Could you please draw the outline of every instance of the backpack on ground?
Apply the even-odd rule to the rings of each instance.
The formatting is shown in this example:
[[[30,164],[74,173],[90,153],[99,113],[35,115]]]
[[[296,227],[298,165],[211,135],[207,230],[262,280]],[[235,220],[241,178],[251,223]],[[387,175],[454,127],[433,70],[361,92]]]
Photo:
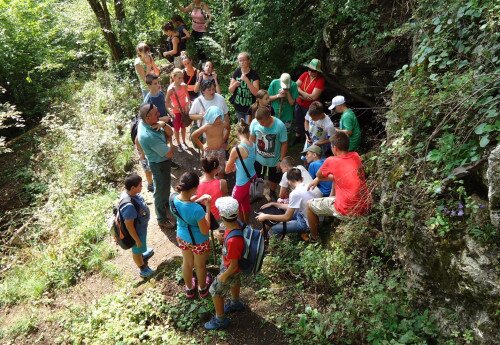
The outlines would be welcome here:
[[[130,234],[124,222],[124,220],[121,214],[121,208],[127,204],[132,204],[135,208],[137,212],[138,216],[134,221],[134,226],[136,225],[140,212],[140,206],[128,195],[121,199],[118,205],[113,207],[113,212],[115,216],[112,224],[111,231],[116,243],[123,249],[129,249],[135,245],[136,243],[132,236]]]
[[[239,265],[241,272],[248,275],[253,274],[257,274],[261,269],[264,257],[264,238],[260,231],[252,228],[252,227],[241,222],[241,229],[234,229],[229,233],[224,241],[223,248],[224,252],[227,253],[227,241],[231,238],[238,236],[242,237],[244,241],[244,250],[242,256],[239,260]]]

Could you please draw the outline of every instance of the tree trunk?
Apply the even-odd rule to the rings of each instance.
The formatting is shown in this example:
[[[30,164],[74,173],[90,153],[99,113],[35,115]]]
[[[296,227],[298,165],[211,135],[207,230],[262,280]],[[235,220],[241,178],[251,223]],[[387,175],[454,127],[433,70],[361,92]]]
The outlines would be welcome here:
[[[111,22],[108,9],[106,4],[106,0],[101,0],[101,3],[97,0],[87,0],[95,14],[102,30],[104,36],[110,49],[111,55],[113,61],[118,62],[123,59],[123,51],[115,33],[112,28]]]
[[[123,23],[125,19],[125,12],[123,4],[123,0],[114,0],[115,15],[117,20],[121,23]]]
[[[135,50],[133,46],[129,36],[124,32],[122,27],[125,23],[126,15],[124,5],[124,0],[114,0],[115,16],[119,24],[117,32],[120,40],[123,52],[126,56],[130,58],[135,55]]]

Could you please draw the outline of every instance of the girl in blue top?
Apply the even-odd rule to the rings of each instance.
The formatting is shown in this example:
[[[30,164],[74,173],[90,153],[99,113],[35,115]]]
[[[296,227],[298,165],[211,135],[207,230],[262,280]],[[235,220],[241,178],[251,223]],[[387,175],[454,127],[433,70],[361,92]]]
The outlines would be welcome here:
[[[239,202],[239,219],[243,221],[244,223],[249,224],[249,217],[251,209],[250,200],[250,185],[256,174],[254,166],[256,155],[256,145],[250,141],[250,134],[249,125],[242,119],[240,119],[237,125],[237,132],[240,143],[232,149],[225,168],[226,175],[227,174],[236,170],[236,182],[231,196]],[[238,148],[243,159],[243,163],[239,157],[236,148]],[[246,168],[248,172],[248,175],[244,168],[243,164]]]
[[[182,251],[183,258],[182,271],[185,284],[185,290],[187,298],[191,299],[195,297],[196,285],[196,281],[192,273],[195,267],[198,281],[199,294],[201,298],[208,296],[211,279],[206,273],[206,263],[210,249],[210,244],[208,236],[210,228],[210,216],[211,196],[206,194],[196,199],[196,194],[199,183],[199,178],[197,174],[193,172],[186,172],[180,177],[180,181],[176,188],[179,193],[173,197],[171,208],[172,214],[176,215],[177,219],[177,239],[179,247]],[[199,203],[204,203],[205,209],[199,204]],[[174,206],[177,212],[173,210]]]

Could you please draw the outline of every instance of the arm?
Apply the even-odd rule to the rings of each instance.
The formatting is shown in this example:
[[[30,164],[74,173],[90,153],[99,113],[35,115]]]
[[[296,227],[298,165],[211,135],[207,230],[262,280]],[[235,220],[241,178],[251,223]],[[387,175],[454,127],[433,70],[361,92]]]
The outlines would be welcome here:
[[[176,36],[172,38],[172,50],[164,52],[163,55],[165,57],[167,57],[169,55],[173,55],[177,54],[179,42],[179,37]]]
[[[346,129],[344,130],[340,129],[336,129],[337,131],[345,133],[347,136],[351,136],[352,134],[352,130],[348,130]]]
[[[308,100],[314,101],[318,99],[319,99],[320,96],[323,90],[318,88],[314,88],[312,93],[310,93],[310,94],[299,88],[299,92],[302,97]]]
[[[166,95],[165,100],[167,111],[174,108],[172,103],[171,100],[172,95],[174,91],[174,89],[173,88],[169,88]]]
[[[143,67],[140,64],[136,64],[134,67],[138,75],[145,81],[146,72]]]
[[[289,105],[293,106],[295,104],[295,100],[291,94],[290,90],[286,90],[285,92],[287,101],[288,101]]]
[[[137,135],[135,139],[134,143],[135,141],[135,146],[137,150],[139,153],[140,159],[143,160],[145,159],[145,154],[138,140]]]
[[[199,148],[200,148],[202,151],[204,147],[202,142],[199,139],[199,138],[206,130],[206,125],[204,125],[192,133],[191,139],[194,144]]]
[[[231,78],[229,87],[228,89],[230,93],[234,93],[236,89],[240,86],[241,82],[236,80],[233,78]]]
[[[198,93],[200,90],[200,86],[202,79],[203,81],[204,72],[202,71],[201,70],[198,74],[195,85],[194,90],[194,92]]]
[[[260,82],[259,80],[254,80],[252,83],[250,80],[247,76],[246,74],[242,74],[241,79],[242,80],[247,84],[248,88],[252,94],[252,95],[256,96],[256,95],[259,90]]]
[[[224,273],[220,274],[218,277],[219,280],[224,283],[227,279],[229,277],[239,268],[238,259],[232,259],[230,260],[230,264],[229,266]]]
[[[184,7],[183,7],[179,4],[178,3],[178,8],[181,12],[186,13],[190,12],[191,10],[192,12],[192,8],[193,4],[191,2],[188,6]]]
[[[215,71],[212,74],[214,79],[216,88],[216,92],[219,94],[221,94],[221,89],[218,81],[218,77]]]
[[[225,167],[225,173],[228,174],[236,170],[235,163],[238,158],[236,150],[236,148],[233,148],[230,153],[230,155]]]
[[[205,194],[198,198],[196,201],[204,200],[206,210],[205,217],[198,221],[198,225],[200,229],[200,231],[203,235],[207,235],[209,233],[211,220],[211,196],[206,194]]]
[[[159,76],[160,72],[160,71],[154,60],[152,56],[150,56],[151,66],[151,67],[153,71],[156,76]]]
[[[230,124],[229,115],[227,114],[225,114],[224,119],[224,126],[225,130],[224,137],[224,142],[227,142],[229,138],[231,129]]]
[[[250,141],[253,143],[257,142],[256,141],[256,136],[255,135],[251,135],[250,137]]]
[[[223,196],[228,196],[229,194],[227,181],[225,179],[221,179],[220,182],[221,189],[222,195]]]
[[[184,40],[188,40],[191,36],[189,32],[190,31],[187,31],[184,27],[183,32],[185,35],[183,38]]]
[[[288,188],[287,188],[280,186],[279,198],[283,199],[287,199],[289,196]]]
[[[288,142],[286,141],[284,142],[282,142],[280,157],[280,163],[281,161],[284,157],[286,157],[288,146]]]
[[[142,243],[139,237],[135,228],[134,221],[134,219],[125,219],[124,222],[127,229],[132,237],[136,243],[137,248],[142,246]]]
[[[295,209],[291,208],[288,207],[288,204],[272,203],[274,205],[271,205],[282,209],[286,209],[286,210],[285,214],[281,215],[273,215],[261,213],[255,217],[257,221],[262,222],[268,220],[279,222],[286,222],[292,219]],[[264,206],[268,205],[267,203],[266,205],[262,205]]]

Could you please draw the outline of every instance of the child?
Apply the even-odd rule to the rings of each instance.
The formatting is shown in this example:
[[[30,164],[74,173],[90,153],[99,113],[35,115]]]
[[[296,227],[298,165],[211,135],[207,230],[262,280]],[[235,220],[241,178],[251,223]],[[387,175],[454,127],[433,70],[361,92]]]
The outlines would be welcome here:
[[[238,201],[239,205],[239,219],[248,225],[250,221],[249,216],[251,211],[250,198],[250,185],[252,180],[256,174],[254,165],[256,157],[256,145],[250,141],[250,134],[249,125],[241,118],[236,127],[239,142],[238,147],[244,163],[239,159],[235,146],[231,151],[225,170],[226,173],[232,173],[236,168],[236,178],[235,185],[232,192],[232,197]],[[251,178],[249,178],[242,165],[245,164]]]
[[[170,57],[174,57],[174,67],[178,68],[182,68],[182,62],[180,56],[180,52],[186,49],[186,43],[180,39],[179,32],[175,28],[172,22],[168,22],[163,25],[162,29],[164,34],[168,36],[171,40],[172,49],[163,53],[163,56],[168,59]]]
[[[188,116],[190,107],[189,94],[186,86],[183,81],[183,71],[176,67],[171,74],[171,83],[168,88],[166,102],[167,108],[171,110],[174,115],[174,133],[177,143],[178,153],[188,149],[186,142],[186,129],[182,119],[183,116]],[[182,143],[180,142],[179,131],[181,132],[182,139]]]
[[[250,107],[247,113],[249,119],[248,123],[252,123],[251,122],[255,116],[256,111],[258,107],[266,107],[270,112],[273,117],[275,115],[274,110],[275,109],[271,107],[270,102],[270,98],[268,92],[262,89],[257,92],[256,97],[256,101]]]
[[[189,32],[186,28],[186,25],[183,19],[180,15],[175,15],[171,18],[171,22],[173,23],[177,30],[179,34],[180,40],[180,42],[184,42],[184,46],[186,44],[185,43],[190,37],[191,36]]]
[[[134,262],[138,266],[140,276],[144,278],[151,278],[155,273],[148,265],[148,259],[154,255],[153,249],[147,249],[146,240],[147,242],[147,229],[150,216],[149,208],[140,193],[142,189],[142,178],[136,174],[132,174],[127,176],[124,182],[126,191],[123,192],[119,200],[121,200],[128,195],[133,203],[126,203],[121,207],[119,211],[124,221],[125,226],[136,243],[131,249]]]
[[[192,133],[192,142],[198,147],[203,150],[205,156],[212,155],[218,158],[219,162],[219,167],[222,177],[224,173],[226,161],[225,138],[224,130],[226,129],[229,133],[230,128],[228,123],[224,122],[224,115],[221,109],[216,106],[210,106],[205,113],[204,119],[207,123]],[[202,134],[206,134],[206,144],[202,143],[199,138]]]
[[[244,310],[246,306],[239,300],[241,281],[241,274],[238,262],[242,255],[245,245],[242,237],[236,236],[231,238],[224,243],[228,235],[233,229],[240,229],[237,219],[239,206],[237,200],[231,197],[221,197],[215,203],[225,227],[225,230],[222,241],[224,244],[223,249],[223,255],[221,267],[221,271],[212,284],[209,291],[212,296],[216,314],[211,320],[204,325],[206,330],[215,330],[225,328],[229,325],[230,320],[224,316],[227,313]],[[230,289],[231,300],[224,304],[224,297]]]
[[[305,183],[308,184],[312,182],[313,178],[305,168],[304,166],[300,165],[295,166],[293,158],[289,156],[285,156],[280,163],[280,168],[283,174],[281,180],[279,184],[280,188],[280,192],[279,195],[280,199],[288,199],[289,189],[288,179],[287,174],[290,169],[295,168],[300,169],[304,184]],[[313,191],[316,195],[315,197],[321,197],[321,192],[316,187]]]
[[[153,58],[151,54],[149,46],[145,43],[142,42],[137,45],[136,49],[137,57],[134,62],[134,67],[141,86],[141,90],[143,98],[148,94],[148,88],[146,82],[146,75],[151,74],[159,75],[160,73],[159,69],[155,63]]]
[[[221,94],[221,91],[219,83],[217,78],[217,74],[214,69],[213,63],[210,61],[206,61],[203,67],[203,71],[199,72],[195,87],[195,92],[199,92],[200,88],[200,85],[203,80],[214,80],[216,91],[219,94]]]
[[[146,77],[146,82],[149,91],[145,97],[143,103],[150,103],[154,104],[157,108],[160,114],[160,121],[168,122],[171,120],[166,107],[166,102],[165,95],[162,91],[158,76],[154,74],[147,74]]]
[[[309,107],[308,113],[306,114],[304,123],[305,131],[307,137],[303,148],[304,152],[310,145],[318,145],[322,150],[322,155],[324,155],[329,145],[329,139],[335,133],[335,129],[331,120],[328,116],[325,115],[323,107],[321,103],[317,101],[313,101]],[[305,156],[301,158],[305,161]]]
[[[322,151],[320,147],[315,145],[310,145],[306,151],[302,152],[302,155],[305,155],[306,161],[309,165],[308,167],[308,171],[312,178],[316,178],[317,173],[320,169],[326,158],[321,158]],[[319,182],[318,187],[321,191],[323,197],[329,197],[331,193],[332,189],[332,182],[327,180]]]
[[[204,171],[202,176],[200,179],[200,183],[197,190],[196,197],[200,197],[205,194],[211,195],[212,199],[211,207],[211,211],[214,216],[216,220],[220,220],[220,216],[218,211],[215,205],[216,200],[221,197],[228,195],[228,187],[226,179],[221,179],[215,178],[219,171],[219,162],[217,157],[209,156],[202,158],[201,162],[203,171]]]

